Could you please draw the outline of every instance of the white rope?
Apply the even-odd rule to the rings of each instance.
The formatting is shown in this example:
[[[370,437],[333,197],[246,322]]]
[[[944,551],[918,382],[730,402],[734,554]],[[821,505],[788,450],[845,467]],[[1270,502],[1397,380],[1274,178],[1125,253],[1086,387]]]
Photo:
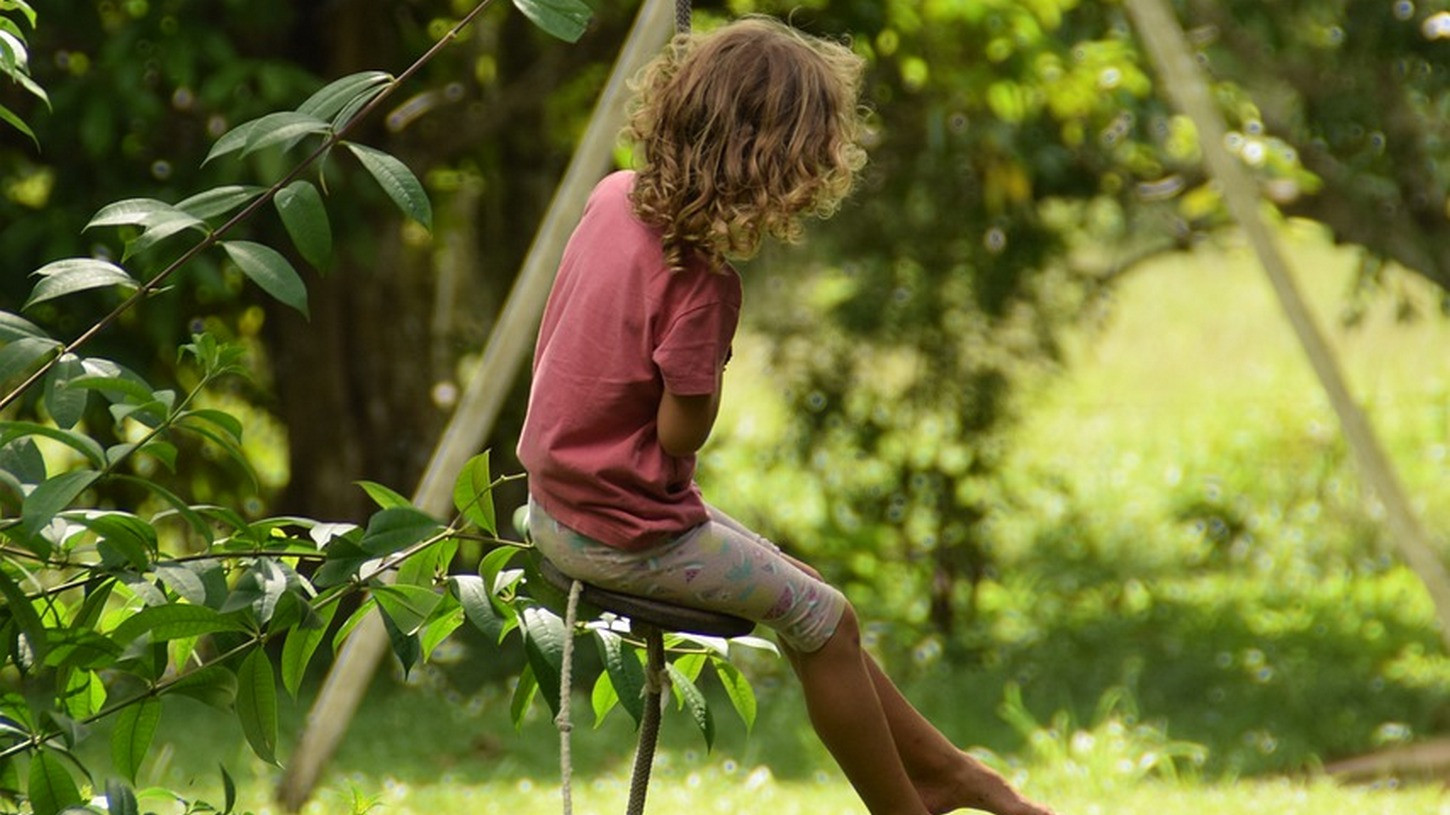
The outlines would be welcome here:
[[[565,637],[562,660],[559,712],[555,719],[560,736],[561,791],[564,815],[572,815],[572,799],[571,712],[572,667],[574,644],[574,629],[577,622],[577,611],[583,584],[578,580],[572,580],[566,609],[565,624]]]

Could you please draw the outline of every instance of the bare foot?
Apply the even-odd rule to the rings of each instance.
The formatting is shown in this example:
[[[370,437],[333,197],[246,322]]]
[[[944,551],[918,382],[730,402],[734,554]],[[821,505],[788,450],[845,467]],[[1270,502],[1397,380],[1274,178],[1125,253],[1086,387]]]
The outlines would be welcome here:
[[[1000,775],[965,752],[960,752],[959,759],[944,776],[930,781],[918,781],[917,788],[923,801],[933,815],[939,815],[967,808],[983,810],[998,815],[1056,815],[1051,809],[1028,800],[1015,790]]]

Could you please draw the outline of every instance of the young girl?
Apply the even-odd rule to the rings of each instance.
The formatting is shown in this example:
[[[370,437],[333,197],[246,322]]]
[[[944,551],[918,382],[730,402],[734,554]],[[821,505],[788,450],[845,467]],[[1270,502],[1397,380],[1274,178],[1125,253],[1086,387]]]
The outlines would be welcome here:
[[[568,575],[606,588],[734,614],[773,628],[804,689],[810,721],[871,813],[940,813],[971,807],[1006,815],[1050,815],[1049,810],[1026,801],[996,774],[954,746],[912,707],[861,646],[858,618],[842,594],[814,571],[704,502],[693,478],[696,456],[713,426],[741,305],[741,282],[725,258],[752,256],[765,236],[795,239],[805,215],[828,216],[849,191],[865,157],[858,143],[861,60],[843,45],[807,37],[775,21],[747,17],[708,34],[680,38],[644,73],[629,131],[642,150],[642,169],[609,175],[596,187],[565,252],[538,335],[528,413],[517,452],[530,477],[530,533],[539,550]]]

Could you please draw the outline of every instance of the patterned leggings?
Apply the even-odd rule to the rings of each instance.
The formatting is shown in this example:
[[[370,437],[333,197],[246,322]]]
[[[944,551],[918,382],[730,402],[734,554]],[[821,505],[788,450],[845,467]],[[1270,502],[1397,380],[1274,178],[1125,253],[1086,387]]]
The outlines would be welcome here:
[[[774,629],[788,647],[807,654],[821,648],[834,632],[848,603],[840,591],[801,569],[774,544],[713,507],[709,507],[710,520],[667,542],[639,551],[623,550],[586,537],[559,523],[530,501],[529,532],[540,552],[569,576],[606,589],[739,616]]]

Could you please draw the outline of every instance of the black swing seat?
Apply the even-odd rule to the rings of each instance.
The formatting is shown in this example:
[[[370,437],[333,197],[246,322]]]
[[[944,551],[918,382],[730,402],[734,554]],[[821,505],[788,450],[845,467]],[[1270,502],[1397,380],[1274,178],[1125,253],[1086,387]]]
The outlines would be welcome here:
[[[607,590],[584,582],[581,589],[581,600],[598,608],[665,631],[696,634],[728,638],[746,635],[754,629],[755,622],[727,614],[683,606],[659,600]],[[561,571],[545,557],[538,557],[539,573],[552,585],[566,594],[570,591],[573,579]]]

